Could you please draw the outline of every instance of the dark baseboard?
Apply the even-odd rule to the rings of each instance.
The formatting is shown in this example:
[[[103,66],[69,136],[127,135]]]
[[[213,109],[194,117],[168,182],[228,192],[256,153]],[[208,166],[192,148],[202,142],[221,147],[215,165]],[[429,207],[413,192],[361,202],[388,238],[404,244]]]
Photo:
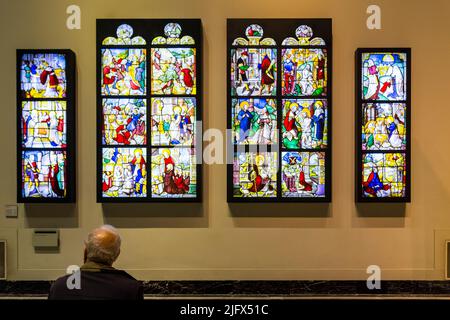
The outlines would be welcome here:
[[[450,297],[450,281],[381,281],[381,289],[369,290],[365,281],[144,281],[144,293],[148,296],[218,296],[223,297],[256,296],[309,297],[317,296],[321,297],[328,296],[413,296],[437,296]],[[47,294],[51,285],[52,281],[0,281],[0,296],[6,297],[35,296],[42,296]]]

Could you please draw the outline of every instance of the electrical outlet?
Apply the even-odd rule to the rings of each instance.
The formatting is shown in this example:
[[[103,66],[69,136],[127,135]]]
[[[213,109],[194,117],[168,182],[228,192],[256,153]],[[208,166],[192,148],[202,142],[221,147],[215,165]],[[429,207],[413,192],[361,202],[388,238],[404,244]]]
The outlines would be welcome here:
[[[5,208],[5,214],[7,218],[17,218],[18,216],[18,206],[16,205],[6,205]]]

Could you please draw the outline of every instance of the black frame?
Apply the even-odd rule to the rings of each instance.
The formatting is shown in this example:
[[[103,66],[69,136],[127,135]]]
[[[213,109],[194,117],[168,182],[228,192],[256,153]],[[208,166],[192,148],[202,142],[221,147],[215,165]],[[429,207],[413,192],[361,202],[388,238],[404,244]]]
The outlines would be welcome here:
[[[333,52],[332,45],[332,18],[321,18],[319,19],[227,19],[227,132],[227,153],[233,156],[227,156],[228,161],[234,158],[235,153],[243,148],[248,152],[250,145],[240,146],[233,143],[231,134],[232,110],[232,100],[236,98],[258,98],[275,99],[277,103],[277,127],[278,143],[271,145],[263,145],[267,152],[277,151],[277,196],[268,198],[260,197],[233,197],[233,163],[227,163],[227,202],[232,203],[263,202],[272,203],[294,202],[303,203],[330,203],[332,198],[332,98]],[[306,99],[327,100],[328,118],[328,140],[326,149],[287,149],[282,146],[282,103],[283,99]],[[276,96],[231,96],[231,50],[238,48],[253,48],[275,48],[277,52],[277,79]],[[300,96],[282,95],[281,86],[282,81],[281,74],[281,57],[282,49],[303,48],[310,49],[315,48],[327,50],[327,94],[323,96]],[[281,186],[281,163],[283,151],[312,152],[325,152],[325,197],[282,197]],[[245,37],[245,29],[252,24],[257,24],[263,27],[264,37],[273,38],[276,42],[276,46],[255,46],[249,45],[237,46],[232,44],[237,37]],[[282,45],[282,41],[286,38],[295,36],[296,28],[301,25],[307,25],[312,28],[314,33],[313,37],[320,37],[325,40],[325,46],[316,46],[310,45],[302,46]],[[258,145],[252,145],[253,148]]]
[[[96,81],[97,133],[97,203],[152,203],[180,203],[202,202],[202,141],[201,137],[202,131],[202,109],[203,104],[202,95],[203,91],[202,78],[202,25],[200,19],[96,19]],[[177,148],[193,148],[196,152],[196,173],[197,177],[196,192],[196,197],[184,198],[151,198],[151,170],[147,170],[147,197],[102,197],[102,147],[109,147],[129,148],[140,147],[147,150],[147,164],[151,163],[151,149],[156,148],[175,148],[171,146],[152,146],[151,139],[150,112],[152,97],[161,97],[174,98],[190,97],[196,99],[196,134],[194,146],[186,146]],[[127,48],[146,49],[146,85],[147,91],[145,95],[139,96],[105,96],[101,94],[101,52],[102,48]],[[165,47],[188,48],[196,48],[196,80],[197,90],[195,95],[155,95],[151,93],[151,65],[150,61],[152,48],[167,48]],[[121,99],[119,98],[129,99],[138,98],[147,100],[147,141],[146,145],[102,145],[102,132],[103,112],[102,102],[103,98]],[[182,28],[181,36],[188,35],[195,39],[195,44],[191,45],[176,44],[152,45],[152,40],[158,36],[164,36],[164,26],[169,23],[178,23]],[[116,37],[116,28],[122,24],[132,25],[134,32],[133,36],[142,36],[146,41],[146,45],[102,45],[103,39],[109,36]]]
[[[383,47],[379,48],[358,48],[355,53],[355,82],[356,86],[355,95],[355,121],[356,125],[355,129],[356,143],[355,148],[356,152],[355,161],[355,196],[356,202],[373,203],[407,203],[411,202],[411,48],[396,48]],[[407,57],[406,66],[406,85],[407,95],[406,100],[369,100],[363,99],[361,94],[362,90],[362,54],[371,52],[382,53],[405,53]],[[363,103],[405,103],[406,107],[406,150],[362,150],[362,135],[361,131],[363,118],[362,107]],[[404,153],[406,162],[406,176],[405,197],[386,197],[382,198],[366,197],[362,197],[362,175],[363,169],[362,158],[364,153],[379,153],[383,154],[396,153]]]
[[[75,53],[69,49],[17,49],[16,54],[16,86],[17,134],[16,138],[17,152],[17,203],[72,203],[76,201],[76,109],[76,66]],[[66,150],[66,196],[63,198],[44,198],[22,197],[22,152],[28,150],[48,150],[55,151]],[[22,101],[66,101],[66,128],[67,132],[66,139],[66,148],[24,148],[22,145],[22,132],[21,128],[22,108]],[[21,92],[21,59],[24,54],[40,54],[38,53],[49,54],[61,54],[65,55],[66,61],[66,98],[23,98]]]

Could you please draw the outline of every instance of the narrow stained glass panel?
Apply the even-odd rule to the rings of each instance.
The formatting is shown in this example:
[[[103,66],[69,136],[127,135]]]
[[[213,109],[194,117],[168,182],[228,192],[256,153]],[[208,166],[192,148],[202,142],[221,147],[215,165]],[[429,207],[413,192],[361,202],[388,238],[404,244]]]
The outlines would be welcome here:
[[[151,179],[152,191],[152,197],[157,198],[185,198],[196,197],[197,181],[197,174],[195,149],[191,148],[159,148],[157,149],[152,149],[152,175]]]
[[[66,120],[66,101],[22,101],[22,108],[21,126],[22,132],[22,146],[28,148],[66,148],[66,143],[67,127]]]
[[[140,96],[146,94],[146,49],[135,49],[131,48],[121,49],[112,49],[108,48],[100,50],[102,54],[101,61],[102,65],[101,86],[101,91],[102,95],[113,96],[125,96],[136,95]]]
[[[151,94],[172,95],[195,95],[197,92],[196,48],[151,48]]]
[[[303,99],[288,99],[283,101],[282,137],[283,147],[289,149],[317,149],[326,148],[328,143],[328,115],[327,100]]]
[[[145,148],[124,148],[117,147],[113,148],[102,148],[102,193],[103,197],[125,197],[129,198],[136,197],[145,197],[147,194],[147,156]]]
[[[405,153],[368,153],[363,155],[362,191],[362,196],[368,198],[406,197],[406,176],[407,175],[406,168]]]
[[[66,60],[64,54],[48,53],[28,53],[22,55],[21,62],[20,82],[21,88],[21,98],[62,98],[66,97]]]
[[[117,99],[109,98],[102,100],[103,112],[103,120],[102,143],[108,145],[146,145],[146,116],[147,112],[145,99]]]
[[[277,152],[236,152],[233,165],[233,198],[247,197],[271,198],[277,196]]]
[[[362,150],[406,150],[406,145],[407,130],[406,125],[406,105],[402,103],[368,103],[363,104],[362,125]]]
[[[326,183],[325,170],[325,152],[282,152],[282,196],[287,198],[308,197],[325,197],[325,187]]]
[[[321,49],[289,48],[289,49],[282,49],[282,94],[286,96],[326,96],[327,92],[328,77],[327,72],[328,67],[327,58],[327,49]]]
[[[406,53],[380,53],[375,52],[371,53],[362,53],[362,98],[366,100],[372,100],[393,101],[406,100],[407,96],[406,80]]]
[[[45,151],[22,151],[22,197],[39,198],[64,198],[66,194],[66,169],[66,151]]]
[[[196,101],[195,98],[152,98],[151,103],[151,112],[152,116],[151,123],[152,144],[156,146],[191,146],[195,144],[196,105]]]
[[[277,114],[276,99],[257,98],[241,98],[239,99],[232,99],[232,122],[233,142],[239,144],[272,144],[277,142]]]
[[[273,48],[236,48],[231,50],[231,95],[248,96],[272,96],[276,95],[277,80],[277,50]]]

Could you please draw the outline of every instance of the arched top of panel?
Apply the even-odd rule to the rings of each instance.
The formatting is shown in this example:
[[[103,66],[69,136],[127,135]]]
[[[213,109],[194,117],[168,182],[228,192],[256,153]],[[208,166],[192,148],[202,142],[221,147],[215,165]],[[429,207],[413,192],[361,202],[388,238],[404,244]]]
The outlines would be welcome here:
[[[245,35],[247,39],[240,37],[236,38],[233,42],[232,45],[253,45],[268,46],[272,46],[276,45],[276,41],[272,38],[263,38],[264,33],[263,29],[260,25],[256,24],[252,24],[247,27],[245,31]]]
[[[116,33],[117,37],[107,37],[102,41],[102,45],[145,45],[146,41],[143,37],[139,36],[133,36],[134,31],[132,27],[128,24],[123,24],[118,26]]]
[[[306,25],[301,25],[296,28],[295,34],[296,38],[292,37],[288,37],[283,40],[282,45],[285,46],[309,46],[307,45],[316,46],[322,46],[326,45],[325,41],[319,37],[313,37],[313,30],[310,26]]]
[[[164,28],[165,37],[161,36],[158,36],[153,39],[152,42],[153,45],[175,44],[190,45],[194,45],[195,41],[192,36],[187,35],[181,36],[182,30],[180,24],[176,23],[168,23]]]

